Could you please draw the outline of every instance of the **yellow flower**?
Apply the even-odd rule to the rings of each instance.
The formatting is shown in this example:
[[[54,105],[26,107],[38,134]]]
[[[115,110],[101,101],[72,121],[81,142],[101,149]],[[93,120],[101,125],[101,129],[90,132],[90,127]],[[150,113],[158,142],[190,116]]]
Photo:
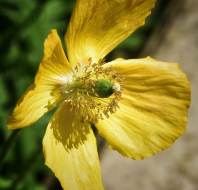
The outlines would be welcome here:
[[[148,57],[143,59],[117,59],[104,65],[103,58],[122,41],[143,24],[154,6],[155,0],[78,0],[75,8],[65,38],[67,49],[66,57],[56,30],[51,31],[44,44],[44,55],[34,81],[22,98],[18,102],[8,123],[9,130],[25,127],[35,122],[48,111],[58,105],[58,107],[47,128],[43,141],[43,147],[46,165],[53,171],[65,190],[103,190],[95,137],[92,130],[91,125],[95,125],[102,137],[104,137],[113,149],[115,149],[125,156],[135,159],[142,159],[150,156],[170,146],[185,130],[187,119],[187,114],[190,101],[190,92],[189,83],[185,75],[179,68],[177,64],[158,61]]]

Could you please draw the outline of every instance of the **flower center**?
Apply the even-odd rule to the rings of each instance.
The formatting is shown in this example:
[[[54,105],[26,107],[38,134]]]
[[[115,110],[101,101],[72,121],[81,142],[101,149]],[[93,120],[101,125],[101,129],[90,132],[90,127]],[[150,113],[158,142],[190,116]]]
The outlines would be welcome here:
[[[118,103],[121,98],[121,77],[115,72],[110,68],[104,67],[103,63],[92,63],[90,60],[88,64],[78,64],[73,70],[72,80],[68,83],[62,87],[63,96],[65,102],[69,104],[72,111],[77,113],[81,118],[83,122],[96,123],[100,119],[108,118],[110,114],[114,113],[118,107]]]

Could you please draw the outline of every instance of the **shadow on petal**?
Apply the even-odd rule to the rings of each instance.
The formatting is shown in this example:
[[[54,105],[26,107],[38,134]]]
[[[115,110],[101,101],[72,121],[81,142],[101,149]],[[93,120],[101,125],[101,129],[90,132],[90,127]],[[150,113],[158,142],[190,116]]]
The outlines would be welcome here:
[[[74,149],[78,149],[79,146],[83,144],[84,144],[87,139],[87,137],[90,132],[90,124],[86,123],[83,123],[78,116],[74,113],[70,111],[69,107],[65,104],[61,106],[61,107],[55,114],[51,122],[51,126],[50,126],[53,131],[53,134],[56,139],[57,143],[61,143],[67,152],[68,151],[69,151],[74,148]]]

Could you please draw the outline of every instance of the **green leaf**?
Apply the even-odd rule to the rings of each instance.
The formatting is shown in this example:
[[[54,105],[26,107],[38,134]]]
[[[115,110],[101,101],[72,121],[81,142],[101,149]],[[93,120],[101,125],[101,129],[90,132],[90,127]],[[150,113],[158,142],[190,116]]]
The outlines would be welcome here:
[[[11,185],[12,181],[9,177],[9,180],[8,178],[0,177],[0,189],[6,189]]]
[[[7,100],[8,99],[7,90],[2,77],[0,77],[0,106],[2,106]]]

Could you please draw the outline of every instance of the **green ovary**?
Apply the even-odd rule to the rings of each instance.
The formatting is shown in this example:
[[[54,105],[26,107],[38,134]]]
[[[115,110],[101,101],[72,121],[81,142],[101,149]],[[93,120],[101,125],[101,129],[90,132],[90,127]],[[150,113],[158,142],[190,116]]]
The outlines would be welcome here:
[[[113,83],[111,81],[104,79],[100,79],[95,82],[95,86],[94,87],[95,91],[99,97],[104,98],[106,98],[112,95],[114,91],[113,88]]]

